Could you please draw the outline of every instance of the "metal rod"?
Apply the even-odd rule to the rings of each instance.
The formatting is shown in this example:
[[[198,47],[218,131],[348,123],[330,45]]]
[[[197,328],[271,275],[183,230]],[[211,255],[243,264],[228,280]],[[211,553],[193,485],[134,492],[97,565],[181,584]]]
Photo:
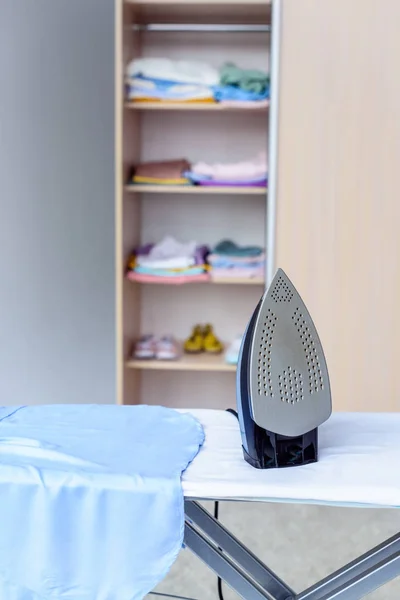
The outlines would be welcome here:
[[[278,172],[278,156],[279,146],[278,142],[279,136],[280,64],[281,29],[282,7],[281,0],[273,0],[272,5],[272,25],[271,48],[270,85],[269,133],[268,156],[269,169],[268,176],[267,223],[266,224],[266,287],[268,287],[272,280],[276,269],[276,224],[277,202]]]
[[[135,31],[158,32],[194,32],[217,33],[267,33],[271,31],[271,25],[255,24],[179,24],[149,23],[147,24],[135,24],[131,26],[131,29]]]
[[[322,600],[339,599],[354,600],[360,598],[382,584],[400,574],[400,533],[399,533],[348,564],[298,595],[298,600]],[[369,589],[365,591],[360,594],[359,590]],[[367,589],[367,582],[371,586]]]
[[[400,552],[397,552],[395,555],[382,561],[359,575],[358,575],[322,597],[316,596],[319,600],[360,600],[372,592],[386,583],[392,580],[400,574]]]
[[[184,544],[195,554],[202,560],[235,591],[243,598],[247,600],[276,600],[276,598],[261,588],[254,582],[243,572],[219,549],[206,540],[193,526],[186,522],[185,527]]]
[[[207,511],[200,505],[195,502],[185,501],[185,516],[194,523],[196,527],[203,531],[209,539],[226,553],[248,573],[250,577],[256,581],[262,588],[267,590],[277,600],[285,600],[295,597],[295,593],[271,570],[263,563],[247,548]]]

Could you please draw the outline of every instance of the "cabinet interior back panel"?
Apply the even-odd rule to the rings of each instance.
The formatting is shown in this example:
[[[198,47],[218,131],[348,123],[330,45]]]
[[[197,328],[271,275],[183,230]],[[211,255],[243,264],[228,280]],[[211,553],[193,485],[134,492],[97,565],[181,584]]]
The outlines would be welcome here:
[[[173,334],[179,339],[186,338],[195,324],[200,323],[213,323],[217,334],[221,337],[223,341],[230,342],[237,334],[242,334],[249,319],[262,294],[262,286],[247,286],[223,285],[189,284],[183,286],[151,285],[142,286],[142,333],[154,332],[158,335]]]
[[[270,37],[269,33],[243,33],[220,32],[215,33],[193,32],[147,32],[142,35],[142,57],[168,58],[182,60],[204,61],[218,68],[227,62],[234,63],[238,66],[243,68],[260,69],[266,72],[269,68],[269,47]]]
[[[150,194],[143,200],[141,242],[145,243],[157,241],[166,235],[172,235],[184,242],[194,241],[212,246],[222,239],[232,239],[237,243],[245,245],[251,244],[264,245],[265,228],[264,224],[265,212],[265,199],[263,195],[258,196],[192,195],[177,194],[176,196]]]
[[[143,114],[141,122],[141,136],[143,141],[141,148],[141,161],[179,158],[184,157],[190,161],[223,162],[240,161],[250,159],[266,148],[268,113],[263,111],[254,112],[243,110],[234,112],[184,111],[150,111]]]

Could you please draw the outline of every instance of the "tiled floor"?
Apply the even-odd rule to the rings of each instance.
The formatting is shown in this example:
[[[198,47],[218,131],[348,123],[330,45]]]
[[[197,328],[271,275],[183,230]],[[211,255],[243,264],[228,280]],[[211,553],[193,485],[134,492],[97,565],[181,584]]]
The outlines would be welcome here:
[[[293,588],[300,591],[400,530],[400,510],[354,509],[299,505],[255,503],[220,503],[220,520]],[[157,591],[188,596],[200,600],[217,600],[216,576],[188,550],[183,550],[167,578],[158,586]],[[400,596],[400,578],[368,596],[368,600],[398,600]],[[224,596],[226,600],[237,599],[236,595],[224,585]],[[212,510],[211,503],[205,503],[206,507]]]

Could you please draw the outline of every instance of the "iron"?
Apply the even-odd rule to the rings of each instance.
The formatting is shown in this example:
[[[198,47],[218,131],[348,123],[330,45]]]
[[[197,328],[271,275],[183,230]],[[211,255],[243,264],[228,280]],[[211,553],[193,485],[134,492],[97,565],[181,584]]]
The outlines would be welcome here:
[[[318,427],[329,418],[332,411],[331,391],[327,366],[320,339],[308,310],[294,286],[282,269],[278,269],[270,285],[259,302],[248,324],[243,338],[237,367],[236,384],[237,406],[245,461],[260,469],[301,465],[318,461]]]

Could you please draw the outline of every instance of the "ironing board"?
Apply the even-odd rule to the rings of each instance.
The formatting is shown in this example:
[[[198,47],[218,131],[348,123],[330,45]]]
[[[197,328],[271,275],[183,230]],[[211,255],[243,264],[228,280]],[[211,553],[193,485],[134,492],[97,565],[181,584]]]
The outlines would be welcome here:
[[[400,508],[400,414],[336,413],[319,430],[319,462],[305,466],[285,469],[256,470],[243,460],[239,425],[235,416],[225,411],[203,410],[180,410],[188,412],[200,421],[205,431],[205,442],[199,453],[184,473],[182,480],[185,499],[185,545],[201,559],[244,599],[252,600],[358,600],[400,574],[400,533],[386,541],[303,592],[297,594],[197,502],[209,500],[288,502],[354,507]]]

